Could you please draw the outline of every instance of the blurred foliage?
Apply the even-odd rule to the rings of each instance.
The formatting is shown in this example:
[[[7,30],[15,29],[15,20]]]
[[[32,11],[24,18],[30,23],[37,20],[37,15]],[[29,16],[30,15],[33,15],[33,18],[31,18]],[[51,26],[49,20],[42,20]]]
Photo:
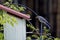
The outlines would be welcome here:
[[[31,37],[27,37],[27,39],[25,40],[32,40]]]
[[[14,23],[17,23],[16,18],[15,17],[11,17],[7,14],[7,12],[3,10],[0,11],[1,12],[0,14],[2,14],[2,15],[0,15],[0,25],[4,25],[5,23],[8,23],[11,24],[13,27]],[[2,12],[1,11],[2,11]]]
[[[15,4],[11,2],[14,0],[8,0],[8,1],[4,3],[4,5],[12,9],[20,12],[24,12],[26,8]]]
[[[47,29],[45,25],[43,28],[43,32],[42,37],[39,33],[39,36],[35,34],[33,34],[29,36],[27,36],[27,39],[30,40],[60,40],[60,38],[56,38],[52,37],[49,29],[48,28]],[[32,29],[32,31],[35,32],[33,30],[36,30],[36,29],[33,25],[29,24],[27,24],[27,27],[31,29]]]
[[[0,32],[0,40],[4,40],[4,34]]]

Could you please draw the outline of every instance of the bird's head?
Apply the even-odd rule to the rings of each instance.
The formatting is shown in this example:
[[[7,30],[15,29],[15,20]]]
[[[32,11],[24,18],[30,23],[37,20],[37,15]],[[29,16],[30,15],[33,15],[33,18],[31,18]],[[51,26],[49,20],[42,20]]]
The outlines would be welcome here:
[[[37,19],[41,16],[36,16],[36,20]]]

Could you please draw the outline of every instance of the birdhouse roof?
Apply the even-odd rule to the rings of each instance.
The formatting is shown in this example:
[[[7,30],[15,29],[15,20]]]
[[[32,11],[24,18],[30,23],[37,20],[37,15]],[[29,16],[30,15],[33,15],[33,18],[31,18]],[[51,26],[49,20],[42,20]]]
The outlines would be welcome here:
[[[4,10],[10,13],[11,14],[18,16],[18,17],[23,18],[27,20],[30,19],[30,16],[27,15],[20,12],[14,10],[5,6],[0,4],[0,9]]]

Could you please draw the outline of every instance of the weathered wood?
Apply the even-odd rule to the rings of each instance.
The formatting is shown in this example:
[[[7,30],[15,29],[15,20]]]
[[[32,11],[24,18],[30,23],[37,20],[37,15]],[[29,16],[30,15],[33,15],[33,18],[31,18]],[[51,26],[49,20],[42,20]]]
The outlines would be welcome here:
[[[4,10],[10,13],[23,18],[28,20],[29,18],[30,20],[30,16],[28,16],[24,14],[11,9],[7,7],[0,4],[0,9]]]

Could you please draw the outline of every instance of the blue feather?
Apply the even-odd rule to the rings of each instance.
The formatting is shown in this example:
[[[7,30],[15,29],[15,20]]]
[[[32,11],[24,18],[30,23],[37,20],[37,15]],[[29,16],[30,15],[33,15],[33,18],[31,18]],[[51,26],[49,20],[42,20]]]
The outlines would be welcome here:
[[[35,17],[39,19],[38,20],[42,23],[43,23],[49,28],[52,26],[50,24],[44,17],[40,16]]]

